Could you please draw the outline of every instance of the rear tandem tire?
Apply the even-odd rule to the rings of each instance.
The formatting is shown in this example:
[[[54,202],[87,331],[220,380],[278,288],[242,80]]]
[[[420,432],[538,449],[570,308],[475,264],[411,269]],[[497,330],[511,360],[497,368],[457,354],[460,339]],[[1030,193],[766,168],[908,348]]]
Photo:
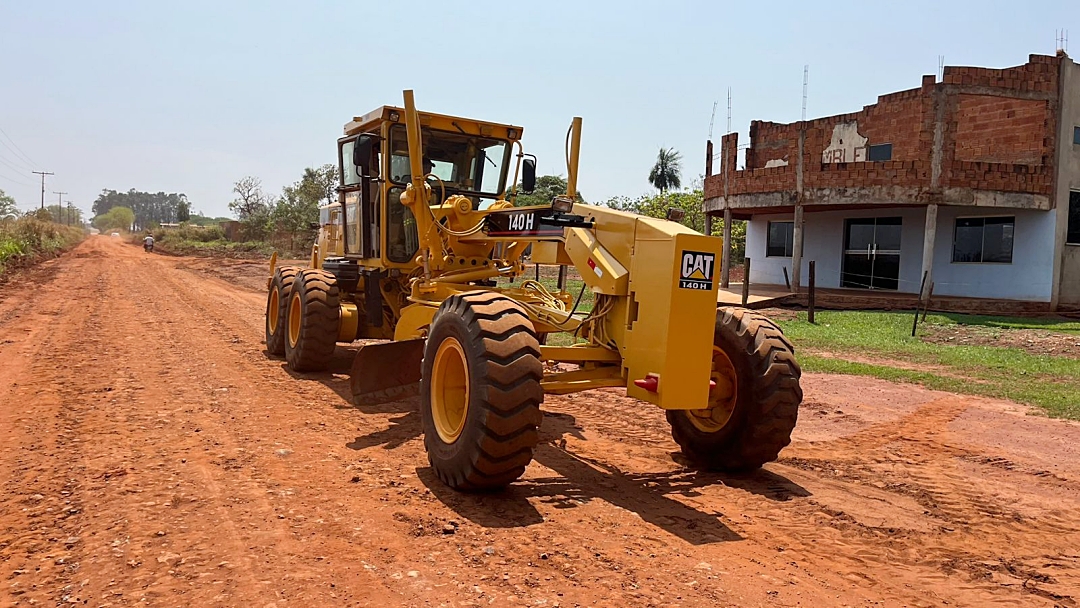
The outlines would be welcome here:
[[[538,341],[531,322],[517,302],[494,292],[476,291],[453,296],[443,302],[435,316],[425,346],[420,390],[422,423],[426,451],[435,474],[450,487],[459,490],[490,490],[504,487],[521,476],[532,459],[542,418],[543,391],[540,384],[543,374]]]
[[[327,368],[333,356],[338,336],[340,315],[339,293],[334,276],[328,272],[310,268],[299,271],[294,280],[287,307],[285,353],[289,368],[298,372],[321,371]]]
[[[726,307],[718,309],[714,335],[714,345],[725,353],[736,373],[736,392],[734,408],[728,420],[719,428],[707,431],[693,421],[693,414],[685,410],[668,410],[667,416],[672,428],[672,436],[690,460],[708,469],[737,472],[756,469],[765,463],[776,460],[780,451],[790,443],[790,435],[795,425],[802,396],[800,384],[801,370],[794,357],[794,347],[773,322],[760,314],[742,308]]]
[[[294,266],[284,266],[276,269],[272,278],[268,290],[265,325],[265,339],[268,353],[275,356],[284,356],[287,331],[287,307],[293,284],[296,275],[300,269]]]

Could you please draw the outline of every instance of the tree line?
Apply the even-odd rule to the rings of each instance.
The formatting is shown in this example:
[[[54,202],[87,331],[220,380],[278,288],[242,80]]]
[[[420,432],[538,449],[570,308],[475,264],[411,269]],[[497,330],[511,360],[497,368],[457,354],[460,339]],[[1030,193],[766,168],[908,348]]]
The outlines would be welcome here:
[[[107,220],[97,221],[99,217],[106,216],[115,208],[122,208],[130,210],[132,217],[131,223],[124,228],[132,230],[143,230],[159,224],[189,222],[191,205],[185,194],[160,192],[154,193],[144,192],[132,189],[126,192],[104,189],[93,202],[92,209],[95,220],[94,225],[101,228],[98,224]],[[120,228],[123,226],[108,226],[108,228]],[[114,212],[109,221],[117,217]]]

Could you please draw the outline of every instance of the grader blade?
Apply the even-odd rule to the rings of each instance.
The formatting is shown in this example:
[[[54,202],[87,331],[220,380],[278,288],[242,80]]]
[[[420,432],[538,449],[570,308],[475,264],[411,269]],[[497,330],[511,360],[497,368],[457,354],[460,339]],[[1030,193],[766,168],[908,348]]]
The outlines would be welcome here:
[[[423,338],[363,345],[357,353],[350,372],[350,383],[354,404],[359,405],[374,405],[396,401],[418,395],[424,344]]]

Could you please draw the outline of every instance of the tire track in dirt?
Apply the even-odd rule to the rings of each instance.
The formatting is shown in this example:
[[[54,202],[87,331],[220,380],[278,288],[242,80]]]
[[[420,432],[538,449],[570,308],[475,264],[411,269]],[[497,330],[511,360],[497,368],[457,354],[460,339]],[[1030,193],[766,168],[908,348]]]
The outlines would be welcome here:
[[[834,444],[796,446],[793,456],[770,468],[793,479],[801,478],[803,470],[818,470],[815,486],[828,485],[826,496],[814,497],[779,474],[771,481],[726,479],[711,475],[671,471],[674,446],[662,414],[612,389],[547,400],[542,435],[547,445],[537,451],[537,463],[562,476],[535,481],[527,476],[523,484],[537,483],[528,492],[548,496],[556,504],[596,500],[597,493],[616,506],[627,505],[645,520],[693,542],[710,542],[731,537],[777,538],[791,553],[828,569],[844,562],[840,575],[878,588],[891,587],[897,598],[911,599],[904,587],[912,587],[929,574],[947,581],[949,572],[959,572],[956,564],[1018,562],[953,549],[941,528],[982,516],[986,534],[1022,535],[1031,528],[1014,527],[1005,516],[1009,513],[993,500],[972,489],[968,479],[954,475],[953,465],[937,466],[934,461],[964,453],[941,434],[947,425],[972,404],[964,398],[949,397],[924,406],[914,415],[863,430]],[[776,518],[766,527],[732,518],[724,521],[729,532],[685,534],[684,529],[708,530],[719,513],[703,518],[715,504],[724,504],[726,513],[765,513]],[[877,506],[913,511],[900,529],[883,518],[880,524],[869,524],[867,514]],[[997,601],[999,587],[1009,588],[1011,580],[995,581],[992,576],[979,576],[977,594],[981,601]],[[897,443],[923,451],[914,458],[908,449],[871,458],[873,465],[857,471],[850,466]],[[864,573],[882,567],[906,572],[895,584]],[[610,492],[590,492],[574,485],[554,481],[584,477]],[[1070,598],[1035,585],[1019,590],[1023,593],[1069,602]],[[1010,542],[996,542],[988,553],[1008,555],[1015,549]],[[1039,526],[1039,535],[1073,531],[1071,527]],[[634,501],[624,497],[641,495],[643,488],[660,497]],[[1054,581],[1032,570],[1035,584],[1045,585]],[[863,503],[854,509],[855,516],[845,511],[852,502]],[[888,472],[876,470],[883,467],[897,469],[891,481]],[[968,523],[963,534],[980,532]],[[834,532],[817,539],[824,527]],[[769,501],[787,502],[777,510]],[[934,466],[926,475],[917,468]],[[852,500],[851,493],[869,496]],[[552,431],[552,421],[564,428]]]
[[[963,571],[978,580],[997,584],[1073,606],[1078,591],[1075,576],[1080,575],[1080,562],[1068,556],[1077,538],[1075,522],[1080,512],[1075,500],[1069,508],[1044,510],[1036,516],[1025,515],[994,498],[958,469],[958,460],[1001,462],[960,444],[949,430],[947,425],[979,401],[973,398],[950,396],[921,405],[916,411],[895,421],[876,425],[842,439],[799,446],[792,451],[795,455],[782,458],[783,463],[851,484],[864,485],[911,497],[923,508],[926,518],[938,522],[936,530],[915,534],[912,540],[920,546],[917,562],[933,566],[947,574]],[[1076,482],[1035,471],[1040,483],[1051,483],[1063,491],[1075,490]],[[895,567],[895,559],[879,565]]]
[[[1075,605],[1078,558],[1071,500],[1060,500],[1037,512],[1002,489],[1004,484],[1068,492],[1073,480],[965,444],[945,428],[958,413],[979,403],[965,398],[929,400],[917,416],[902,417],[825,442],[795,442],[777,463],[753,475],[733,476],[687,470],[679,461],[663,413],[611,389],[548,399],[536,461],[519,484],[492,496],[448,492],[425,467],[415,400],[360,410],[350,406],[342,374],[291,374],[261,348],[263,293],[231,284],[209,261],[145,255],[137,248],[92,238],[76,257],[60,260],[25,297],[0,300],[0,380],[19,384],[0,391],[0,465],[6,491],[0,500],[0,605],[86,600],[92,605],[432,604],[489,605],[832,605],[883,602],[889,605]],[[339,362],[347,366],[350,351],[339,348]]]

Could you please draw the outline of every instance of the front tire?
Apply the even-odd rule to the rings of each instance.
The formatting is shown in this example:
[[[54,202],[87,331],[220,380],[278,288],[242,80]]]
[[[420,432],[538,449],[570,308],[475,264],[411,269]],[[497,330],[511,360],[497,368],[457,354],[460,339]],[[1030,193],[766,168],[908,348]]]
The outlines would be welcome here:
[[[314,269],[303,269],[295,276],[288,303],[286,330],[285,353],[289,368],[298,372],[321,371],[327,368],[332,358],[338,337],[340,314],[338,289],[334,276],[326,271]]]
[[[538,428],[542,420],[540,408],[544,394],[540,384],[543,374],[538,342],[531,322],[519,304],[513,300],[495,293],[478,291],[452,296],[443,302],[433,320],[425,347],[420,392],[425,447],[434,472],[446,485],[459,490],[487,490],[505,487],[523,474],[539,441]]]
[[[276,269],[270,283],[268,290],[265,324],[265,339],[268,353],[279,357],[285,355],[287,327],[287,308],[294,280],[300,269],[293,266],[284,266]]]
[[[791,433],[795,426],[802,395],[800,384],[801,370],[794,357],[794,348],[776,325],[766,317],[742,308],[726,307],[718,309],[714,333],[713,376],[716,386],[710,393],[710,407],[705,410],[669,410],[667,414],[673,437],[689,460],[706,468],[732,472],[752,470],[777,458],[780,451],[790,443]]]

